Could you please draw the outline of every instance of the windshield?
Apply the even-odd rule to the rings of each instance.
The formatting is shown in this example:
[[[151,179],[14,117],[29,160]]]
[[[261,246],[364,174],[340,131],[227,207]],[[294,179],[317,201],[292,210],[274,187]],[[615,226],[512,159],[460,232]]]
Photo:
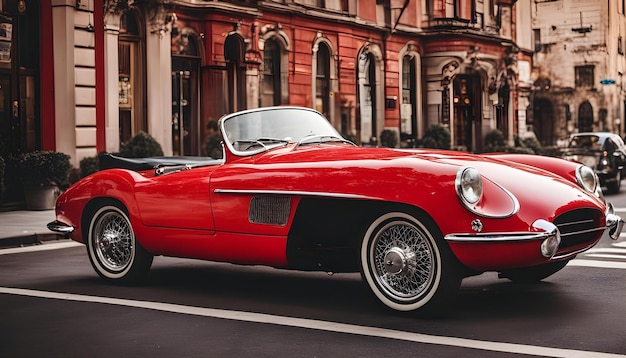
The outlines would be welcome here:
[[[601,150],[603,142],[601,138],[597,136],[593,135],[582,135],[578,136],[573,136],[569,144],[569,148],[573,148],[591,150]]]
[[[240,112],[224,117],[222,121],[222,128],[224,136],[224,141],[232,152],[239,155],[249,155],[284,145],[291,142],[299,143],[304,137],[319,136],[324,136],[338,138],[342,138],[339,134],[321,114],[311,109],[294,107],[271,107]]]

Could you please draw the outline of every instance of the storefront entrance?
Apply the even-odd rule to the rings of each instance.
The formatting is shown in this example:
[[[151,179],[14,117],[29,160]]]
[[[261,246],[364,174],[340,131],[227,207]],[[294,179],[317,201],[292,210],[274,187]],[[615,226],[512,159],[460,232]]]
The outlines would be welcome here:
[[[40,87],[39,73],[40,63],[39,38],[40,14],[38,1],[28,1],[24,2],[16,1],[4,1],[0,3],[0,155],[6,164],[4,180],[5,189],[0,198],[3,206],[8,202],[18,201],[22,199],[21,185],[15,175],[9,174],[17,172],[17,164],[16,159],[20,153],[41,149],[42,145],[41,131],[42,119],[40,113]]]
[[[41,120],[39,112],[39,14],[36,2],[28,2],[28,7],[24,9],[22,13],[0,13],[0,155],[4,158],[24,152],[32,151],[41,147]]]

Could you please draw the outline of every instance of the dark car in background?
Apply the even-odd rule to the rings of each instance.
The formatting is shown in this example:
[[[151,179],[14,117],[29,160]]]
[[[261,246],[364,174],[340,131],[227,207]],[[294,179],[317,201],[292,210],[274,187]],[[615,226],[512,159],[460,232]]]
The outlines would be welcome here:
[[[567,146],[563,151],[562,157],[566,159],[576,161],[594,169],[600,180],[600,184],[606,189],[607,193],[615,193],[619,192],[624,172],[624,168],[626,161],[626,146],[622,138],[615,134],[608,132],[584,132],[570,135]]]

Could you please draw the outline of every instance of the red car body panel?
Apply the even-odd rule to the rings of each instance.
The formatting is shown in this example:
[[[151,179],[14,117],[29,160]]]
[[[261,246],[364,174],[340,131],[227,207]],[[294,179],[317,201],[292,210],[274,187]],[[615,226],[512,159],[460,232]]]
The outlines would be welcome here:
[[[603,220],[604,204],[592,195],[583,191],[570,180],[541,169],[527,167],[536,159],[536,164],[553,172],[570,174],[574,169],[569,162],[533,156],[503,156],[480,157],[463,153],[440,151],[413,151],[355,147],[333,144],[323,144],[296,148],[290,146],[245,158],[232,157],[231,162],[158,176],[151,171],[137,172],[121,169],[104,170],[82,180],[64,193],[58,201],[57,219],[76,228],[71,238],[83,243],[84,210],[88,203],[98,198],[114,198],[126,207],[138,240],[150,253],[247,264],[261,264],[279,267],[291,267],[287,255],[288,236],[300,201],[304,198],[326,198],[356,201],[401,203],[417,208],[429,215],[444,235],[472,233],[472,220],[480,219],[483,225],[482,236],[491,233],[529,232],[534,221],[541,218],[550,221],[563,213],[580,208],[594,209]],[[476,242],[450,242],[450,247],[461,263],[474,270],[495,270],[541,264],[550,261],[541,255],[538,241],[495,243],[477,239]],[[455,176],[459,169],[467,164],[477,168],[485,178],[483,200],[476,206],[488,215],[476,215],[462,206],[454,189]],[[252,197],[266,195],[289,198],[290,211],[286,223],[279,225],[258,224],[250,221],[249,214]],[[519,210],[513,214],[515,203],[499,188],[506,188],[520,201]],[[593,246],[601,236],[601,231],[594,239],[576,247],[575,251]],[[540,198],[531,188],[543,187]]]

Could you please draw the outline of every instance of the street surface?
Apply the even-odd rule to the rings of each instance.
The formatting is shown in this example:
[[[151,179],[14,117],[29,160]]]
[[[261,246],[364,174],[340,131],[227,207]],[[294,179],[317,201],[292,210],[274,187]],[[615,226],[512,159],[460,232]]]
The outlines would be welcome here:
[[[570,262],[565,269],[538,284],[513,284],[491,272],[464,280],[456,302],[441,317],[424,317],[417,314],[390,311],[377,301],[362,282],[359,274],[338,274],[310,273],[161,257],[155,258],[150,278],[144,285],[132,287],[110,285],[101,280],[90,266],[84,246],[64,240],[36,246],[0,250],[0,356],[5,357],[374,357],[398,356],[415,357],[626,357],[626,236],[615,242],[605,235],[595,248]],[[607,197],[616,205],[621,216],[626,218],[626,191],[623,187],[621,194]]]

